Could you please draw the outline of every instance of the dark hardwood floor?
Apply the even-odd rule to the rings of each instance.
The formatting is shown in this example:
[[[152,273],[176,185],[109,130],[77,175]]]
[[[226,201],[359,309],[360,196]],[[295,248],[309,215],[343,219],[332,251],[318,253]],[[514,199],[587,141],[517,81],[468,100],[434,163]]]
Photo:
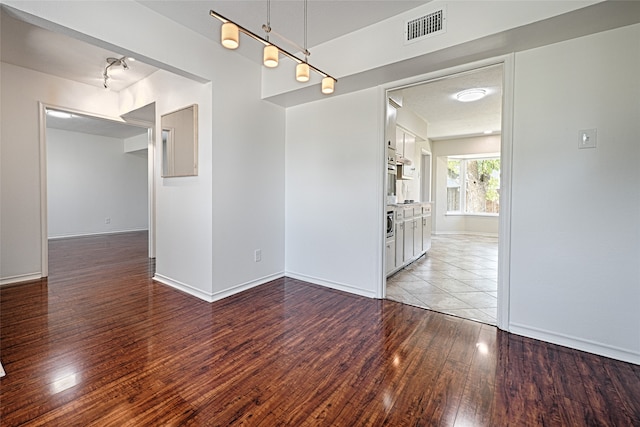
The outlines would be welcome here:
[[[153,263],[146,258],[146,233],[125,234],[51,241],[50,246],[50,279],[0,288],[0,358],[8,375],[0,379],[1,426],[33,425],[62,426],[176,426],[180,425],[315,426],[441,425],[446,426],[640,426],[640,367],[505,333],[486,325],[390,301],[363,298],[284,278],[211,304],[152,281]]]

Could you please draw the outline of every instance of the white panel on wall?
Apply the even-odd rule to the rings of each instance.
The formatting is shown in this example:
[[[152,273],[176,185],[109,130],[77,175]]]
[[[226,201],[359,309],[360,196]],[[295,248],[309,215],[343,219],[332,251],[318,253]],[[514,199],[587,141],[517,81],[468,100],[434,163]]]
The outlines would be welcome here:
[[[640,132],[640,25],[634,25],[516,54],[514,143],[513,148],[513,199],[511,273],[511,331],[634,362],[640,363],[640,231],[640,167],[640,145],[637,140]],[[580,129],[597,129],[597,149],[578,149],[578,137]]]
[[[147,158],[124,152],[122,139],[80,133],[48,128],[46,133],[47,141],[47,160],[48,230],[50,238],[138,230],[146,230],[148,226]]]

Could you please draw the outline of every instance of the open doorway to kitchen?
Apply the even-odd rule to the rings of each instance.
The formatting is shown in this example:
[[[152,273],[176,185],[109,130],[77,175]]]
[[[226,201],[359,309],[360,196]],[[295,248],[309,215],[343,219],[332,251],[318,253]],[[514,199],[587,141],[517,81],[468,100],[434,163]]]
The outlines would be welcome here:
[[[423,141],[414,147],[403,144],[404,153],[395,160],[398,165],[395,203],[388,203],[387,212],[395,212],[395,263],[391,266],[387,259],[386,298],[396,301],[498,326],[499,310],[498,275],[501,259],[500,210],[503,199],[501,183],[501,158],[503,150],[504,63],[496,63],[408,85],[388,91],[391,108],[395,110],[396,123],[387,120],[387,126],[419,134]],[[407,204],[403,192],[407,187],[420,196],[418,202],[429,207],[430,218],[418,229],[407,222]],[[397,244],[410,238],[416,241],[415,234],[422,232],[423,250],[413,257],[397,256],[408,246]],[[419,172],[414,176],[401,174],[408,156],[413,156],[412,166]]]

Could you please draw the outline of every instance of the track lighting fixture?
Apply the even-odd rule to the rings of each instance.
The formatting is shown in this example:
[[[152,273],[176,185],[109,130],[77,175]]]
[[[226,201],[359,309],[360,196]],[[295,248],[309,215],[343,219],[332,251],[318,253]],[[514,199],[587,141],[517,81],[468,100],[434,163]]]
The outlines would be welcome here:
[[[269,40],[270,33],[273,33],[270,23],[270,0],[267,0],[267,23],[261,26],[266,34],[264,38],[241,26],[236,23],[212,10],[210,10],[210,15],[222,22],[221,31],[221,44],[228,49],[235,49],[239,47],[239,33],[242,33],[259,42],[264,45],[263,54],[263,65],[269,68],[278,67],[279,55],[282,54],[297,63],[296,68],[296,80],[302,82],[308,82],[310,79],[310,69],[322,76],[321,93],[325,94],[330,94],[334,92],[334,86],[337,79],[324,72],[308,63],[308,57],[310,53],[307,49],[307,0],[304,0],[304,47],[296,46],[303,52],[304,59],[299,58]],[[281,37],[290,43],[295,44]]]
[[[121,66],[124,70],[128,70],[129,66],[126,61],[128,60],[132,62],[134,61],[134,59],[125,57],[120,58],[108,57],[106,60],[107,64],[104,70],[103,75],[103,80],[104,78],[103,84],[105,89],[108,88],[108,82],[111,77],[109,75],[109,71],[112,67],[116,67]]]

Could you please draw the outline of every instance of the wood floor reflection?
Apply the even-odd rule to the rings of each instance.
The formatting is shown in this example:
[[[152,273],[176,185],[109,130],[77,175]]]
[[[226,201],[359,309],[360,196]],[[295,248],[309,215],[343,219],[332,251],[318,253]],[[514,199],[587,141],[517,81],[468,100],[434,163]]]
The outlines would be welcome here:
[[[152,281],[153,264],[146,258],[146,238],[143,232],[54,241],[50,244],[51,277],[47,280],[0,288],[0,358],[8,375],[0,379],[0,421],[3,426],[32,425],[169,426],[173,425],[318,426],[438,425],[451,426],[607,425],[624,426],[640,425],[640,367],[500,332],[494,327],[390,301],[363,298],[284,278],[211,304]]]

